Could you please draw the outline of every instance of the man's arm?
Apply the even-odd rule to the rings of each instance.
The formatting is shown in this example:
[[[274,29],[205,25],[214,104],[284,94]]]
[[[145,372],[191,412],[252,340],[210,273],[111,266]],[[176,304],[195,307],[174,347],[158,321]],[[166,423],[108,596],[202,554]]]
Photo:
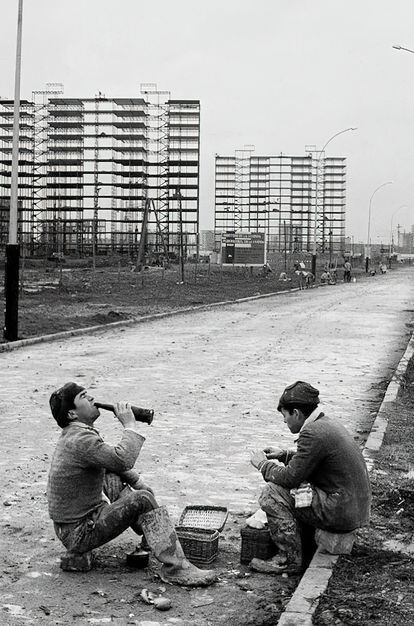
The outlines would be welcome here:
[[[98,432],[93,429],[85,428],[81,428],[77,434],[76,441],[76,449],[75,453],[78,459],[88,466],[100,467],[119,474],[132,469],[137,459],[145,439],[138,432],[127,429],[123,431],[121,439],[116,446],[110,446],[103,441]]]
[[[133,490],[144,490],[153,493],[152,488],[142,480],[140,475],[136,470],[131,469],[120,474],[121,480],[130,486]]]
[[[323,440],[313,430],[307,429],[300,434],[297,446],[297,450],[292,456],[288,464],[284,467],[275,464],[271,461],[264,461],[260,466],[260,470],[266,482],[273,482],[287,488],[291,488],[298,487],[302,482],[307,481],[323,455]]]
[[[270,460],[275,459],[287,465],[295,453],[295,450],[289,450],[276,447],[268,446],[263,450],[266,455],[267,459]]]

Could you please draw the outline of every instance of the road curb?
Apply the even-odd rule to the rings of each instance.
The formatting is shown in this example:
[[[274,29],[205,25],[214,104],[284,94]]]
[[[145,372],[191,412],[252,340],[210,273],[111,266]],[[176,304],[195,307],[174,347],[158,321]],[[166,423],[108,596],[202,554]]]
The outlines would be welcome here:
[[[137,318],[134,317],[114,322],[54,333],[0,344],[0,353],[7,352],[20,348],[41,343],[74,337],[101,331],[110,328],[120,327],[143,323],[173,316],[205,310],[216,307],[229,305],[271,297],[283,294],[289,294],[301,290],[297,287],[294,288],[263,294],[241,298],[234,300],[216,302],[207,304],[144,316]],[[328,286],[319,283],[313,285],[312,289]],[[342,284],[339,281],[338,285]]]
[[[321,595],[325,592],[339,556],[321,552],[318,548],[310,564],[301,579],[295,591],[279,619],[276,626],[312,626],[312,617],[319,603]],[[412,334],[405,351],[391,379],[362,452],[369,472],[373,469],[376,456],[382,445],[388,424],[387,415],[391,406],[395,403],[402,379],[407,369],[408,364],[414,353],[414,334]]]
[[[375,457],[381,446],[385,435],[388,421],[387,418],[388,411],[392,404],[396,401],[401,382],[405,374],[410,360],[414,353],[414,333],[410,339],[404,354],[400,361],[388,386],[375,420],[368,437],[363,450],[363,455],[367,464],[368,470],[371,471],[375,461]]]
[[[0,352],[8,352],[16,349],[41,343],[50,342],[68,338],[80,336],[110,329],[148,322],[156,320],[210,309],[216,307],[224,306],[261,299],[283,294],[288,294],[299,291],[299,287],[285,290],[252,296],[241,298],[234,300],[216,302],[207,304],[154,314],[113,322],[55,333],[47,335],[38,336],[6,343],[0,344]]]

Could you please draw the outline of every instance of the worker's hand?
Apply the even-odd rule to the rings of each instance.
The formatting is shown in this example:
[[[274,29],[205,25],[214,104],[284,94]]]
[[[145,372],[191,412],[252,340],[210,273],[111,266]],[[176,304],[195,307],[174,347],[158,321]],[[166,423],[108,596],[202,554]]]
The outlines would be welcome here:
[[[152,488],[145,483],[140,479],[139,480],[135,482],[136,483],[129,485],[135,490],[142,490],[150,492],[153,496],[154,494],[154,492]]]
[[[265,453],[261,450],[258,451],[251,451],[250,456],[250,461],[253,466],[257,469],[260,470],[260,469],[262,465],[267,459]]]
[[[269,447],[264,448],[263,452],[265,453],[267,459],[275,459],[280,460],[280,457],[283,456],[284,452],[285,452],[282,448],[269,446]]]
[[[136,421],[133,413],[131,409],[131,404],[124,402],[117,402],[114,407],[115,411],[115,415],[124,427],[125,428],[130,428],[135,429],[136,425]]]

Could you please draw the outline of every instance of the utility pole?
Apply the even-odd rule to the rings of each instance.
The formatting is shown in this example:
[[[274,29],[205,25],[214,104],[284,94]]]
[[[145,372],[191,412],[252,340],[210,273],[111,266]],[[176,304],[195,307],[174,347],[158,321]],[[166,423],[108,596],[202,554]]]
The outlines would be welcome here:
[[[178,206],[179,228],[179,250],[181,274],[181,281],[183,284],[185,280],[184,257],[183,234],[182,204],[182,197],[181,192],[179,188],[177,188],[176,193],[176,197],[178,201]]]
[[[100,190],[99,181],[99,101],[102,96],[101,91],[95,97],[95,126],[94,124],[95,136],[94,163],[94,202],[92,224],[92,256],[93,276],[95,276],[96,264],[97,247],[98,233],[97,233],[99,206],[99,194]]]
[[[141,228],[139,245],[138,249],[136,267],[136,271],[141,271],[144,256],[146,240],[147,232],[148,219],[149,215],[151,200],[148,198],[146,198],[144,208]]]
[[[18,183],[19,149],[20,103],[21,57],[23,8],[23,0],[19,0],[18,9],[16,56],[14,102],[13,131],[12,158],[11,187],[9,218],[9,238],[6,247],[5,280],[5,314],[4,337],[6,341],[14,341],[18,339],[18,303],[19,281],[19,261],[20,251],[17,239],[18,205]]]
[[[332,261],[333,235],[332,228],[329,232],[329,270],[331,267]]]

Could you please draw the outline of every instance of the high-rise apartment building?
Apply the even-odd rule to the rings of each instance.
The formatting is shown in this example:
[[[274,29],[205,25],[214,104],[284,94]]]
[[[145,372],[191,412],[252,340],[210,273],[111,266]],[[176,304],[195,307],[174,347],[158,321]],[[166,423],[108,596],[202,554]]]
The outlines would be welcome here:
[[[266,232],[268,239],[268,251],[311,251],[314,237],[315,202],[317,202],[317,243],[319,252],[331,251],[338,252],[343,250],[345,238],[345,180],[346,166],[344,157],[328,157],[311,148],[302,156],[277,155],[273,156],[258,156],[253,154],[253,149],[246,148],[235,152],[233,156],[216,156],[215,171],[215,232],[229,231]]]
[[[30,254],[58,249],[63,253],[90,253],[94,242],[98,252],[122,252],[137,246],[141,234],[144,218],[148,218],[146,233],[147,251],[176,253],[182,232],[186,250],[196,250],[199,219],[199,173],[200,105],[198,100],[172,100],[169,92],[158,90],[155,84],[142,85],[140,97],[107,98],[101,93],[92,98],[65,98],[59,85],[48,86],[44,91],[34,92],[32,101],[22,101],[20,108],[19,181],[19,228],[21,240]],[[0,221],[7,218],[10,194],[13,101],[0,100]],[[1,223],[0,234],[6,229]]]

